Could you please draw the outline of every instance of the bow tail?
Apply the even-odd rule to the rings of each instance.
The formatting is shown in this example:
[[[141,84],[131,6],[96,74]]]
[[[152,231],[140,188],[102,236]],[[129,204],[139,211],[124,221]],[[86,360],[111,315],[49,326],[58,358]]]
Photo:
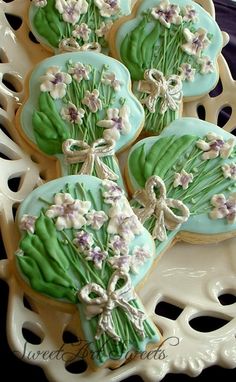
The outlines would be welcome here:
[[[136,215],[142,224],[146,222],[145,221],[151,217],[154,212],[154,209],[150,207],[149,208],[145,207],[147,208],[133,208],[133,210]]]
[[[150,95],[145,98],[146,99],[141,100],[141,103],[147,107],[150,113],[155,113],[156,109],[156,105],[158,97],[158,95],[151,95],[150,93]]]
[[[93,171],[94,167],[94,160],[95,162],[94,154],[88,154],[79,172],[79,175],[91,175]]]
[[[129,318],[139,335],[143,338],[145,337],[144,328],[143,323],[146,318],[146,316],[144,312],[132,306],[127,302],[123,299],[119,299],[121,300],[117,301],[117,305],[121,307],[126,313],[129,317]]]
[[[95,167],[97,175],[100,179],[105,179],[116,180],[120,177],[112,171],[99,157],[96,157],[95,160]]]
[[[107,333],[112,339],[116,341],[120,341],[120,337],[117,334],[114,329],[114,325],[111,312],[107,312],[105,311],[100,315],[98,323],[97,330],[95,337],[96,340],[98,340],[103,333]]]
[[[152,235],[154,239],[157,239],[162,242],[163,240],[164,242],[167,238],[166,230],[165,226],[164,213],[162,210],[156,215],[157,218],[154,229],[153,230]]]

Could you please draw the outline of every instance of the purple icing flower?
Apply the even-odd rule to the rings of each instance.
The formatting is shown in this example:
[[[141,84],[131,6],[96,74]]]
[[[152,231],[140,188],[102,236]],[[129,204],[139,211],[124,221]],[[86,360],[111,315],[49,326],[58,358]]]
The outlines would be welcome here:
[[[105,189],[102,194],[104,198],[104,202],[107,204],[112,204],[112,205],[121,199],[124,195],[124,191],[115,183],[109,180],[103,180],[102,184],[104,189]]]
[[[152,9],[151,13],[154,18],[160,21],[160,23],[164,25],[165,27],[170,28],[171,24],[175,24],[178,25],[182,22],[182,18],[179,14],[180,10],[179,6],[172,4],[170,4],[168,0],[164,0],[160,2],[160,3],[157,7],[153,8]]]
[[[89,40],[89,37],[91,30],[86,23],[82,23],[81,25],[77,25],[73,31],[72,32],[72,36],[76,38],[82,38],[85,42]]]
[[[57,66],[53,66],[48,68],[45,75],[40,78],[42,82],[40,86],[40,90],[43,92],[49,92],[52,98],[55,99],[60,99],[64,97],[66,93],[67,85],[71,83],[72,79],[70,75],[64,72],[61,72],[60,68]]]
[[[71,64],[69,69],[68,72],[69,73],[72,75],[73,79],[74,79],[79,83],[83,80],[89,80],[89,75],[91,71],[91,69],[89,65],[83,65],[82,63],[78,62],[74,64]]]
[[[136,246],[133,251],[132,258],[131,256],[132,260],[130,270],[134,273],[138,273],[140,269],[147,260],[147,259],[151,258],[153,254],[147,246],[142,246],[144,247],[139,246]]]
[[[108,254],[106,251],[102,251],[100,247],[96,246],[97,247],[92,248],[88,253],[86,257],[86,260],[93,261],[95,266],[97,269],[101,269],[103,264],[103,260],[105,260]]]
[[[209,142],[202,140],[198,140],[196,143],[197,147],[204,151],[202,158],[204,160],[213,159],[219,156],[224,159],[228,159],[231,154],[235,145],[235,140],[236,139],[232,138],[229,139],[225,142],[222,137],[219,136],[214,133],[208,133],[206,137],[208,141]]]
[[[60,114],[61,114],[63,120],[65,120],[71,123],[80,124],[78,125],[82,124],[82,118],[84,117],[85,111],[81,108],[77,108],[73,103],[69,102],[67,107],[62,107]]]
[[[47,0],[33,0],[34,5],[37,7],[41,7],[42,8],[46,6],[47,4]]]
[[[191,32],[188,28],[184,28],[183,33],[187,43],[183,44],[181,49],[189,55],[193,55],[200,56],[201,52],[209,46],[210,42],[207,36],[207,31],[201,28],[200,28],[194,33]]]
[[[77,248],[78,247],[81,251],[85,251],[90,250],[94,242],[93,237],[91,234],[82,230],[77,232],[76,233],[73,242]]]
[[[184,170],[183,170],[179,173],[175,173],[174,176],[174,182],[173,184],[174,188],[181,186],[184,190],[188,188],[190,182],[191,184],[193,180],[193,175],[192,173],[188,173]]]
[[[214,65],[210,58],[207,56],[203,56],[205,57],[200,58],[198,61],[201,66],[201,68],[200,73],[203,74],[207,74],[213,72],[214,72],[215,68],[214,69]]]
[[[92,227],[93,229],[98,230],[99,230],[108,219],[108,218],[104,211],[97,211],[93,210],[87,214],[86,217],[87,221],[87,225]]]
[[[50,206],[46,212],[46,215],[50,218],[56,218],[56,226],[57,230],[61,230],[71,228],[79,229],[86,224],[86,220],[83,216],[87,213],[91,206],[91,202],[87,201],[74,200],[69,193],[57,193],[54,198],[54,203],[56,204]]]
[[[193,5],[187,5],[187,6],[183,8],[183,21],[190,22],[192,21],[194,23],[198,21],[198,18],[196,10],[191,6]]]
[[[232,163],[228,164],[224,164],[222,167],[223,175],[225,178],[229,178],[235,180],[236,180],[236,165],[235,163]]]
[[[211,204],[215,207],[209,214],[210,218],[213,219],[219,219],[226,218],[229,224],[231,224],[235,223],[236,217],[236,193],[232,193],[228,198],[227,200],[224,194],[218,194],[213,196],[211,200]]]
[[[115,256],[111,258],[108,260],[113,269],[119,269],[127,273],[129,272],[130,268],[131,260],[131,256],[125,255],[123,256]]]
[[[183,63],[179,68],[180,76],[181,80],[185,81],[191,81],[191,83],[194,79],[195,73],[196,73],[196,69],[192,68],[191,64],[185,63]]]
[[[110,241],[108,245],[116,255],[121,255],[119,254],[127,255],[129,251],[128,243],[127,243],[125,239],[118,235],[114,235],[110,240]]]
[[[35,229],[35,223],[37,219],[37,217],[35,216],[24,214],[21,219],[20,222],[19,226],[20,230],[27,231],[29,233],[33,234]]]
[[[104,17],[110,17],[119,13],[120,11],[120,0],[94,0],[95,5],[99,8],[101,16]]]
[[[89,108],[92,113],[96,113],[97,111],[102,109],[102,103],[100,99],[99,98],[99,91],[96,89],[95,89],[91,92],[87,90],[85,91],[85,95],[81,102]]]
[[[97,121],[97,126],[102,127],[106,129],[103,134],[104,139],[112,139],[116,141],[120,140],[120,135],[126,135],[130,132],[131,128],[131,125],[129,120],[130,112],[130,108],[125,105],[123,105],[120,110],[116,108],[113,109],[111,108],[107,110],[107,119],[102,120],[98,122]]]
[[[87,13],[88,8],[88,4],[86,0],[56,0],[55,7],[62,16],[63,20],[66,22],[74,25],[75,24],[79,21],[81,15]]]
[[[108,34],[113,24],[113,22],[111,20],[106,23],[102,22],[100,26],[100,28],[96,29],[96,31],[95,32],[98,37],[104,37],[106,40],[108,36]]]

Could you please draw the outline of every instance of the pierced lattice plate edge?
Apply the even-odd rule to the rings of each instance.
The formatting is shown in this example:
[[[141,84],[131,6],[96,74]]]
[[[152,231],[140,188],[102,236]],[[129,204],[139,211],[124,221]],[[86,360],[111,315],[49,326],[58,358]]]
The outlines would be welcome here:
[[[63,351],[64,359],[44,360],[42,354],[34,361],[24,357],[26,361],[42,367],[49,381],[97,380],[102,377],[104,381],[121,380],[132,375],[139,375],[146,381],[159,381],[168,373],[185,373],[195,377],[206,367],[216,364],[225,367],[231,368],[236,366],[235,330],[236,318],[236,309],[235,304],[224,307],[219,302],[218,295],[231,291],[235,293],[236,269],[233,253],[236,245],[236,241],[233,239],[215,246],[195,246],[178,244],[162,258],[157,269],[153,271],[141,294],[148,311],[161,329],[166,340],[157,353],[156,359],[133,361],[114,371],[106,369],[91,374],[89,370],[79,375],[73,375],[65,369],[65,358],[70,354],[75,355],[75,344],[66,344]],[[16,248],[18,235],[15,227],[12,208],[18,205],[34,187],[41,182],[42,171],[46,180],[50,179],[50,175],[45,171],[48,162],[41,157],[35,159],[36,163],[18,146],[22,144],[14,130],[14,113],[24,96],[24,89],[20,86],[28,71],[39,61],[48,56],[47,52],[37,46],[29,39],[24,38],[29,34],[26,23],[27,0],[16,0],[10,3],[1,3],[0,14],[2,49],[1,54],[3,58],[8,57],[8,62],[0,63],[1,75],[10,74],[5,79],[10,80],[17,91],[11,91],[1,82],[0,88],[1,100],[0,121],[16,143],[1,133],[0,142],[1,151],[10,159],[7,164],[1,159],[0,163],[1,179],[0,199],[1,215],[1,231],[9,260],[0,261],[0,277],[8,282],[10,288],[7,327],[9,344],[13,352],[21,358],[25,351],[30,352],[59,350],[63,342],[63,332],[67,330],[75,334],[78,317],[74,314],[61,313],[31,301],[34,312],[24,306],[24,296],[12,272],[13,254]],[[209,95],[196,102],[185,104],[184,116],[197,116],[197,107],[202,104],[206,110],[206,119],[215,123],[218,111],[227,105],[232,105],[233,114],[224,129],[231,131],[235,120],[235,109],[231,96],[236,87],[224,60],[221,56],[219,63],[224,92],[212,100]],[[230,322],[214,332],[204,334],[192,329],[189,323],[194,317],[203,314],[224,318]],[[175,321],[155,314],[155,305],[161,301],[166,301],[181,308],[182,312]],[[22,27],[16,32],[12,31],[4,16],[4,11],[23,18]],[[38,345],[28,344],[25,349],[25,340],[22,333],[22,327],[30,330],[40,338],[41,343]],[[7,179],[21,175],[21,187],[16,193],[9,190]],[[213,2],[201,0],[200,2],[214,15]],[[191,264],[188,263],[191,253]]]

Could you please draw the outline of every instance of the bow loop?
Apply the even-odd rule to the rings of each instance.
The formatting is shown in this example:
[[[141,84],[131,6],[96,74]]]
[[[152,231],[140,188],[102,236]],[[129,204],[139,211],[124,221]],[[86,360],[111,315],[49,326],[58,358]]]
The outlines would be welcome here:
[[[64,141],[62,146],[62,150],[66,158],[67,163],[72,164],[79,163],[83,163],[83,164],[78,174],[91,175],[95,167],[98,178],[105,179],[117,180],[118,176],[100,159],[114,154],[115,145],[115,141],[111,139],[104,140],[106,139],[101,138],[93,142],[91,146],[87,143],[81,140],[68,139]]]
[[[144,190],[139,190],[133,195],[134,199],[138,201],[144,208],[135,208],[134,210],[136,214],[142,223],[145,223],[146,220],[153,216],[157,219],[154,227],[152,233],[153,238],[162,241],[166,240],[167,236],[166,232],[166,228],[169,230],[173,230],[177,229],[180,225],[187,221],[190,215],[188,207],[181,201],[166,197],[166,189],[164,181],[160,177],[156,176],[152,176],[147,180]],[[180,215],[176,215],[171,209],[172,208],[177,209],[180,213]]]
[[[59,53],[69,52],[73,52],[90,51],[101,53],[101,45],[97,42],[95,42],[87,43],[81,46],[79,44],[76,40],[75,38],[71,37],[67,38],[65,38],[60,41],[59,46]]]
[[[135,294],[132,288],[131,280],[129,275],[119,270],[116,270],[111,277],[108,284],[107,290],[104,289],[99,285],[95,283],[90,283],[84,286],[78,293],[80,301],[85,304],[85,312],[88,319],[90,319],[100,314],[98,322],[97,331],[95,338],[98,339],[102,333],[106,333],[116,341],[120,341],[120,338],[115,331],[112,315],[112,310],[117,307],[122,308],[129,317],[135,328],[142,338],[144,335],[143,321],[145,320],[145,313],[129,304],[129,301],[135,299]],[[124,284],[122,287],[118,287],[118,282],[122,279],[124,280]],[[97,297],[89,297],[93,291]]]
[[[138,91],[149,94],[146,98],[141,101],[148,109],[153,114],[156,110],[156,104],[158,99],[161,98],[162,99],[161,103],[160,114],[164,114],[168,109],[175,111],[179,108],[179,105],[182,99],[182,81],[178,75],[172,75],[166,78],[164,76],[162,72],[156,69],[147,69],[144,74],[144,80],[139,81],[138,86]]]

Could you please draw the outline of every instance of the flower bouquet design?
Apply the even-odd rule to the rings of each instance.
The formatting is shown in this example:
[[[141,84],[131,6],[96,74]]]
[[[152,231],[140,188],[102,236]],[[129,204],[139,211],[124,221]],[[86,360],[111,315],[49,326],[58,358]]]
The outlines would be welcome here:
[[[52,181],[33,191],[21,205],[18,215],[19,227],[22,235],[16,255],[18,269],[25,282],[36,291],[62,303],[68,302],[76,305],[79,311],[81,328],[78,328],[78,335],[87,342],[90,352],[89,359],[99,366],[113,362],[121,364],[134,352],[141,352],[149,345],[157,343],[160,339],[159,332],[145,313],[143,306],[134,289],[151,267],[155,248],[152,237],[142,225],[133,211],[124,195],[123,190],[114,182],[89,176],[71,176]]]
[[[129,14],[131,10],[130,1],[110,0],[33,0],[30,7],[29,16],[32,31],[41,43],[45,45],[55,52],[76,51],[86,51],[91,50],[106,53],[108,52],[108,35],[114,21],[123,15]]]
[[[114,25],[110,46],[113,56],[122,61],[130,71],[134,85],[135,93],[144,106],[146,117],[144,129],[150,134],[154,135],[158,134],[175,119],[182,115],[182,101],[201,96],[209,92],[215,85],[218,79],[217,58],[222,48],[222,35],[216,23],[202,7],[192,1],[178,0],[171,2],[167,0],[146,0],[139,3],[129,19],[125,19],[124,23],[118,22]]]
[[[132,203],[135,212],[140,220],[152,235],[155,240],[158,254],[172,241],[180,238],[186,241],[199,243],[203,234],[204,242],[216,242],[235,235],[236,223],[236,191],[235,187],[236,173],[236,151],[235,147],[236,141],[233,135],[212,124],[191,118],[184,118],[173,122],[159,137],[146,139],[139,142],[132,148],[129,157],[127,170],[130,188],[134,194]]]
[[[30,80],[30,94],[21,111],[20,118],[21,129],[31,141],[35,142],[40,150],[49,155],[55,155],[60,160],[63,175],[80,174],[91,174],[103,179],[120,180],[122,185],[119,167],[114,153],[123,149],[131,143],[139,133],[142,128],[144,118],[144,114],[142,106],[130,91],[130,78],[127,69],[118,62],[103,55],[89,52],[64,54],[48,59],[41,63],[33,73]]]

